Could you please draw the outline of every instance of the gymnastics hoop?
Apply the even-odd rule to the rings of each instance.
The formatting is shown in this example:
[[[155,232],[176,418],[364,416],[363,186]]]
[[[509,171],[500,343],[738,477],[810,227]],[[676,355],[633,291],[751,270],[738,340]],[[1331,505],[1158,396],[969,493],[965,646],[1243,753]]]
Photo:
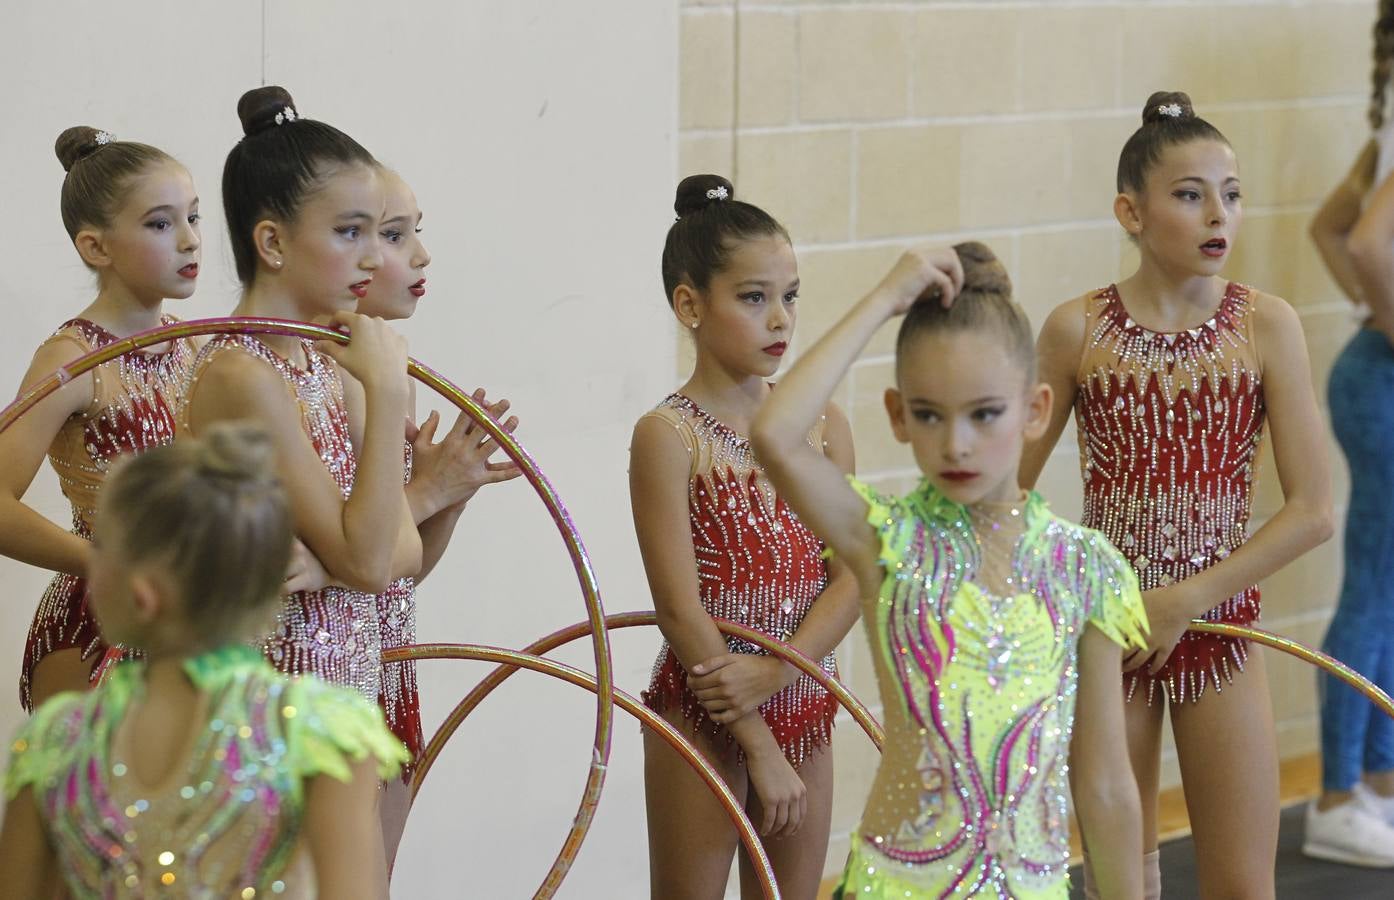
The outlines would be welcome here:
[[[587,552],[564,504],[530,454],[465,392],[431,368],[409,358],[406,372],[460,409],[487,432],[522,471],[550,513],[573,562],[585,602],[597,673],[594,679],[597,707],[593,750],[583,795],[568,836],[534,897],[544,900],[553,896],[569,870],[591,826],[605,780],[613,730],[614,685],[608,634],[599,589]],[[272,334],[349,344],[349,336],[330,329],[306,323],[263,317],[225,317],[185,321],[144,331],[92,351],[52,373],[0,412],[0,433],[8,428],[31,408],[66,383],[100,365],[140,349],[174,339],[217,334]]]
[[[795,666],[813,679],[838,700],[880,751],[884,741],[884,730],[865,705],[836,679],[824,672],[819,663],[788,644],[728,620],[712,617],[722,634],[737,636],[759,645],[776,657]],[[497,667],[460,701],[445,719],[425,747],[412,781],[412,795],[415,796],[445,745],[467,718],[492,692],[517,671],[517,667],[505,664]],[[588,634],[588,623],[581,621],[537,640],[524,649],[521,653],[540,656]],[[658,624],[655,611],[635,611],[608,615],[604,623],[608,630]],[[395,653],[395,648],[383,654]]]
[[[764,896],[769,900],[777,900],[780,896],[771,863],[749,818],[718,772],[701,754],[684,735],[630,694],[616,688],[613,702],[673,748],[706,783],[726,811],[754,865]],[[551,676],[593,692],[597,692],[597,681],[594,676],[572,667],[528,652],[478,645],[431,643],[393,648],[383,651],[383,661],[388,662],[458,659],[500,663],[500,669],[510,674],[521,668]]]
[[[1271,648],[1276,649],[1312,664],[1345,682],[1361,693],[1387,715],[1394,719],[1394,700],[1383,690],[1351,667],[1329,655],[1295,641],[1261,629],[1227,623],[1194,621],[1187,631],[1216,634],[1247,639]]]

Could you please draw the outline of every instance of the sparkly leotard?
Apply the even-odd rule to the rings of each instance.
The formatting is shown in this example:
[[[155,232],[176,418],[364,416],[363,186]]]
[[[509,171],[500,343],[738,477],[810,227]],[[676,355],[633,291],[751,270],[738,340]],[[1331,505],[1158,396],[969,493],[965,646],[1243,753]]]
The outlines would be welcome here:
[[[201,695],[200,708],[207,711],[186,762],[156,786],[141,783],[131,763],[123,722],[145,691],[145,664],[134,660],[119,665],[92,692],[62,694],[43,705],[15,739],[5,786],[10,799],[29,786],[70,895],[78,900],[165,896],[207,900],[241,897],[311,898],[317,895],[307,853],[297,851],[305,809],[307,780],[321,774],[348,782],[353,763],[373,756],[384,779],[392,777],[407,754],[383,725],[379,711],[352,692],[311,679],[290,679],[273,671],[252,647],[230,646],[185,661],[184,670]]]
[[[178,339],[162,352],[133,352],[91,370],[94,388],[91,404],[65,421],[47,451],[62,491],[72,507],[73,533],[90,540],[98,491],[112,462],[121,454],[142,451],[172,442],[175,433],[174,413],[196,350],[190,339]],[[32,710],[32,678],[35,667],[49,653],[76,648],[95,670],[107,650],[86,607],[86,580],[69,574],[57,574],[50,583],[39,604],[28,635],[20,679],[20,700],[25,710]],[[120,339],[88,319],[75,319],[63,324],[45,343],[61,341],[76,344],[84,354]],[[162,326],[179,321],[171,316],[163,316]]]
[[[1173,334],[1148,331],[1129,316],[1114,286],[1086,298],[1086,344],[1077,374],[1076,414],[1084,489],[1083,524],[1103,532],[1134,566],[1143,590],[1164,587],[1222,561],[1245,542],[1265,417],[1265,403],[1254,336],[1251,288],[1231,282],[1214,316],[1199,327]],[[1173,702],[1199,699],[1210,684],[1218,691],[1246,661],[1247,643],[1233,638],[1187,632],[1156,677],[1141,669],[1128,676],[1128,697],[1141,694],[1151,703],[1160,685]],[[1260,591],[1253,585],[1204,614],[1205,620],[1247,625],[1259,619]]]
[[[885,575],[879,595],[862,601],[883,706],[886,735],[881,760],[836,898],[1066,898],[1068,857],[1067,766],[1077,688],[1077,642],[1090,624],[1120,644],[1143,646],[1146,621],[1133,571],[1101,534],[1059,519],[1035,493],[1016,504],[980,504],[968,509],[946,499],[927,482],[905,498],[887,498],[852,478],[851,483],[868,504],[867,519],[879,534],[879,561]]]
[[[402,769],[402,780],[409,783],[424,746],[415,662],[382,663],[381,682],[378,703],[392,732],[409,749],[410,761]],[[405,577],[395,582],[375,598],[383,651],[416,643],[416,583],[413,577]],[[405,481],[411,481],[413,456],[412,445],[408,442],[405,446]]]
[[[785,641],[793,635],[828,582],[822,544],[775,493],[753,455],[748,440],[680,394],[672,394],[648,414],[672,425],[690,454],[689,516],[697,565],[699,600],[708,614],[733,621]],[[829,744],[837,701],[806,674],[774,695],[758,708],[786,757],[796,768],[813,750]],[[646,705],[658,712],[677,707],[696,731],[726,738],[728,748],[735,739],[712,720],[686,684],[687,673],[665,641],[655,664],[649,689],[642,694]],[[734,637],[726,639],[730,652],[765,653],[759,647]],[[822,449],[822,422],[809,437],[815,447]],[[821,662],[825,672],[836,675],[835,659],[831,654]]]
[[[375,596],[340,587],[327,587],[317,591],[298,593],[287,597],[277,618],[277,626],[265,643],[265,653],[276,669],[291,675],[312,674],[332,684],[349,687],[376,703],[381,686],[381,637]],[[281,377],[300,409],[302,425],[325,467],[346,499],[351,494],[357,461],[350,434],[342,381],[333,362],[306,341],[301,342],[308,368],[301,369],[250,335],[217,335],[202,348],[191,373],[191,385],[218,355],[230,352],[247,353],[269,364]],[[187,401],[179,425],[188,430]],[[192,398],[193,386],[185,393]]]

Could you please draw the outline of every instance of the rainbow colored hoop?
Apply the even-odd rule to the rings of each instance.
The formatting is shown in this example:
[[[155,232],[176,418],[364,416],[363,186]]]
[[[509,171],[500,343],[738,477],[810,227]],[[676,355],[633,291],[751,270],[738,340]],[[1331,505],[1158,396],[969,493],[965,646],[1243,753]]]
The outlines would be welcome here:
[[[498,663],[498,667],[460,701],[427,745],[412,785],[413,798],[441,751],[469,714],[498,686],[520,668],[540,672],[594,692],[597,705],[594,747],[580,806],[566,839],[534,898],[551,898],[567,875],[591,826],[603,787],[610,752],[614,706],[633,716],[673,747],[709,786],[731,818],[754,864],[766,898],[780,896],[769,860],[746,814],[716,771],[681,733],[629,695],[614,688],[608,630],[656,624],[656,614],[650,611],[605,615],[588,554],[558,494],[529,454],[468,395],[438,373],[413,359],[408,362],[408,374],[437,392],[479,424],[518,465],[551,514],[572,559],[587,609],[587,620],[549,634],[520,651],[475,645],[423,644],[384,650],[384,662],[463,659]],[[44,379],[0,412],[1,433],[36,404],[75,377],[130,352],[173,339],[214,334],[272,334],[347,343],[347,336],[323,327],[280,319],[235,317],[194,320],[142,332],[89,353]],[[1329,655],[1270,632],[1246,626],[1197,621],[1188,630],[1244,638],[1302,659],[1346,682],[1394,719],[1394,699],[1359,673]],[[880,749],[885,738],[881,726],[860,701],[821,669],[818,663],[785,643],[732,622],[717,619],[721,632],[745,638],[809,675],[833,695]],[[594,676],[539,655],[590,634],[597,669]]]
[[[549,511],[571,556],[585,602],[596,667],[594,683],[597,705],[593,751],[581,803],[565,842],[534,897],[551,898],[570,868],[590,828],[603,786],[610,752],[613,725],[614,687],[609,641],[598,585],[586,550],[567,511],[556,492],[528,452],[468,395],[434,370],[412,359],[408,363],[408,374],[439,393],[481,426],[520,468]],[[131,352],[174,339],[216,334],[272,334],[347,343],[349,338],[339,332],[306,323],[271,318],[227,317],[187,321],[141,332],[88,353],[49,376],[0,411],[0,432],[4,431],[42,399],[91,369]]]
[[[865,705],[838,681],[825,673],[819,663],[786,643],[725,619],[713,618],[717,627],[724,635],[735,635],[760,646],[776,657],[792,664],[819,683],[849,712],[879,751],[884,744],[884,730]],[[518,670],[514,665],[499,665],[456,705],[426,745],[413,778],[412,791],[415,796],[442,750],[464,721],[492,692]],[[525,648],[522,653],[540,656],[584,636],[589,624],[582,621],[539,639]],[[636,611],[608,615],[604,621],[609,630],[632,627],[657,625],[655,611]]]
[[[1295,641],[1261,629],[1225,623],[1194,621],[1187,631],[1217,634],[1246,639],[1276,649],[1312,664],[1347,683],[1373,702],[1385,714],[1394,719],[1394,701],[1386,692],[1349,666],[1333,657]]]
[[[617,689],[614,694],[616,704],[660,737],[680,755],[706,783],[726,811],[753,863],[765,897],[774,900],[780,897],[771,864],[757,833],[741,805],[717,771],[685,737],[666,721],[629,694]],[[521,668],[549,675],[593,692],[597,692],[597,681],[593,676],[572,667],[531,653],[478,645],[432,643],[391,648],[383,652],[383,662],[419,661],[437,659],[460,659],[500,663],[500,669],[510,674]]]

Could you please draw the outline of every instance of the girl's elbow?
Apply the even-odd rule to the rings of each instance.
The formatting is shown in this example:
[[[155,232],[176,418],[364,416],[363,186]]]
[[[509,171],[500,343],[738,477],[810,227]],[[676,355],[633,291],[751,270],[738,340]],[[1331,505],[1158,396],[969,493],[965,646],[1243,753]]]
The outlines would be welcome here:
[[[1318,546],[1327,542],[1334,536],[1335,528],[1334,513],[1330,504],[1326,504],[1309,515],[1309,530],[1312,546]]]
[[[1358,225],[1345,237],[1344,248],[1357,268],[1366,268],[1377,265],[1389,252],[1390,238],[1375,234],[1371,228]]]

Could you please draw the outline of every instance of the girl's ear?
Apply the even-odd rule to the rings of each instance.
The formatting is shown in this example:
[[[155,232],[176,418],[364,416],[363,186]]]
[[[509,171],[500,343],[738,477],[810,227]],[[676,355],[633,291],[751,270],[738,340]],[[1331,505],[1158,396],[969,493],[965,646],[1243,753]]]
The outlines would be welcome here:
[[[906,425],[904,405],[902,396],[898,389],[893,387],[888,387],[885,391],[883,399],[893,433],[897,441],[903,444],[908,443],[910,439]]]
[[[1143,227],[1139,207],[1139,199],[1130,193],[1124,192],[1117,195],[1114,202],[1114,211],[1116,219],[1125,230],[1135,238],[1141,234]]]
[[[673,311],[684,328],[695,329],[700,326],[702,301],[700,296],[696,290],[686,283],[680,283],[674,290],[672,298]]]
[[[149,626],[158,620],[167,606],[166,593],[161,583],[146,572],[137,572],[130,575],[130,589],[134,619],[142,626]]]
[[[102,233],[95,229],[85,228],[80,230],[73,239],[73,243],[83,261],[90,267],[97,269],[105,268],[111,266],[112,260],[105,247]]]
[[[259,257],[264,264],[273,270],[280,270],[284,262],[283,229],[281,223],[268,219],[257,222],[253,229],[253,243]]]
[[[1044,435],[1049,425],[1054,398],[1052,388],[1048,384],[1041,382],[1028,389],[1027,400],[1027,415],[1023,436],[1029,441],[1038,440]]]

